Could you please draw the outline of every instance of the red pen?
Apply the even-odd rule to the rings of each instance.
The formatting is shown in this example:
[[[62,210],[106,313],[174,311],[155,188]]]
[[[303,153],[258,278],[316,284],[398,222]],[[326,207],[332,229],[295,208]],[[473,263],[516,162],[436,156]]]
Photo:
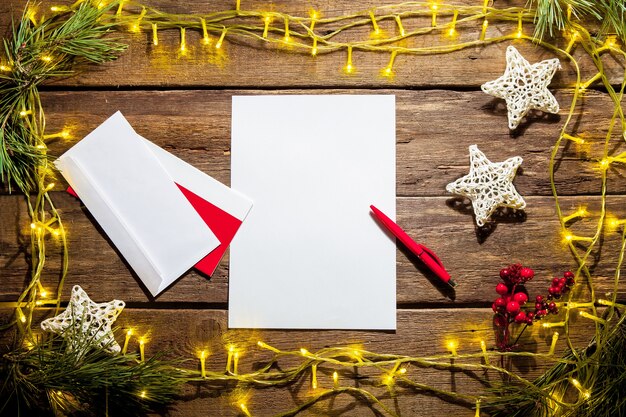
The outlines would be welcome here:
[[[451,278],[449,274],[445,269],[441,261],[436,254],[426,247],[420,244],[419,244],[409,237],[407,233],[387,216],[374,206],[372,204],[370,207],[377,219],[405,246],[414,254],[436,275],[444,282],[454,287],[458,284]]]

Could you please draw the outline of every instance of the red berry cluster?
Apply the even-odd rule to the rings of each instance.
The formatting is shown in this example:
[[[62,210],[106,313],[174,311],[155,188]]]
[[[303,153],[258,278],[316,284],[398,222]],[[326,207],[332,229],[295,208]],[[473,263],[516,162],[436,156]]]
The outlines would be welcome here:
[[[514,264],[500,271],[500,276],[503,282],[498,284],[495,289],[499,296],[492,305],[495,314],[494,321],[498,336],[498,349],[503,350],[508,350],[513,347],[509,343],[509,325],[514,322],[520,324],[532,325],[534,321],[539,320],[550,313],[556,314],[558,309],[553,299],[557,299],[570,290],[574,283],[574,274],[569,271],[565,272],[562,278],[554,278],[545,298],[539,294],[535,298],[535,311],[523,311],[522,307],[528,302],[528,295],[524,284],[534,278],[534,271],[530,268],[524,267],[520,264]]]

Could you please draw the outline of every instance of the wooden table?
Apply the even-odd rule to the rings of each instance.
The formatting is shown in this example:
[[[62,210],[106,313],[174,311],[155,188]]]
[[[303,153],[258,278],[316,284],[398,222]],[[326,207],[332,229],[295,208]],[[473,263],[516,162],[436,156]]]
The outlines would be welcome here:
[[[191,270],[156,300],[150,296],[82,204],[64,192],[66,185],[60,177],[52,194],[67,226],[70,248],[70,268],[64,299],[73,284],[80,284],[96,302],[122,298],[128,304],[117,324],[148,335],[147,354],[163,350],[176,357],[195,358],[198,346],[208,346],[211,352],[206,368],[225,368],[225,343],[234,342],[247,347],[239,367],[245,370],[268,357],[253,347],[257,339],[288,350],[303,346],[310,350],[332,345],[355,344],[371,351],[423,355],[446,352],[446,339],[459,339],[459,351],[478,351],[481,338],[493,344],[491,303],[500,268],[517,261],[534,268],[538,276],[529,287],[531,294],[546,292],[551,276],[576,267],[568,250],[563,246],[548,177],[548,159],[564,118],[560,116],[535,117],[514,135],[509,132],[503,103],[479,91],[482,83],[502,75],[507,42],[437,56],[398,56],[395,66],[397,75],[392,81],[379,76],[389,59],[387,54],[354,52],[355,76],[341,73],[346,58],[344,51],[316,57],[225,43],[221,56],[203,50],[197,33],[188,33],[189,54],[178,58],[178,31],[160,32],[158,47],[152,47],[150,34],[123,34],[130,49],[116,61],[41,88],[50,133],[69,127],[73,137],[50,143],[50,154],[59,155],[116,111],[120,109],[139,133],[227,185],[230,177],[230,120],[231,96],[239,94],[396,94],[397,104],[397,220],[409,233],[438,252],[460,287],[450,291],[399,249],[397,256],[397,301],[398,327],[396,332],[330,331],[230,331],[227,325],[228,257],[210,280]],[[525,213],[498,216],[494,226],[477,231],[469,205],[446,193],[445,185],[468,172],[468,145],[477,144],[493,162],[517,155],[525,159],[514,183],[527,202]],[[28,218],[24,196],[0,194],[0,301],[15,301],[29,274]],[[598,175],[573,146],[563,150],[555,178],[564,211],[573,211],[583,202],[596,209],[600,184]],[[184,398],[172,410],[174,416],[237,415],[230,389],[216,392],[197,385],[186,387]],[[472,411],[429,395],[408,391],[386,401],[405,415],[474,415]],[[253,391],[248,406],[255,416],[281,412],[306,398],[309,382],[304,381],[291,387]],[[609,101],[603,92],[589,90],[578,129],[602,136]],[[445,388],[474,393],[481,386],[461,373],[420,369],[418,379]],[[202,12],[233,8],[230,0],[205,1],[148,0],[149,5],[168,11]],[[340,397],[313,408],[319,414],[371,415],[364,403]],[[313,5],[327,16],[392,2],[367,0],[361,2],[320,0]],[[570,104],[574,71],[566,64],[550,86],[564,109]],[[547,351],[552,333],[535,326],[523,340],[526,350]],[[0,25],[5,33],[12,16],[19,16],[26,2],[22,0],[7,0],[0,5]],[[612,181],[608,208],[622,214],[626,180],[622,176]],[[521,41],[515,43],[530,63],[553,57],[553,53]],[[53,289],[60,269],[59,250],[50,252],[44,280]],[[311,5],[307,0],[273,3],[274,9],[306,16]],[[600,263],[594,271],[599,292],[608,291],[614,271]],[[542,362],[514,362],[512,368],[527,378],[544,372]],[[268,7],[265,1],[244,0],[242,5],[251,10]],[[606,70],[616,82],[623,74],[617,61]],[[587,79],[596,73],[587,60],[582,73]],[[608,236],[604,249],[611,253],[616,240]],[[489,29],[495,33],[510,30],[496,26]],[[582,343],[590,336],[583,331],[578,337]],[[498,7],[525,3],[503,1]]]

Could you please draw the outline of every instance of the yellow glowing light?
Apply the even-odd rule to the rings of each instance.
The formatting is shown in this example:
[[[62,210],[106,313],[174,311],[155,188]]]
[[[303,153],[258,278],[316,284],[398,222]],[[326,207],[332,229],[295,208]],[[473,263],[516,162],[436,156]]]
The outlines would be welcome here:
[[[317,11],[312,9],[313,10],[310,10],[309,14],[311,18],[311,19],[315,20],[319,19],[320,15],[321,14]]]
[[[386,385],[392,385],[394,382],[394,376],[390,374],[387,374],[383,379],[383,383]]]
[[[313,46],[311,51],[311,55],[316,57],[318,50],[317,46]]]
[[[373,28],[373,34],[377,37],[381,35],[381,32],[380,27],[379,27],[373,12],[370,9],[369,14],[372,24]]]
[[[207,351],[203,350],[200,352],[201,370],[201,376],[202,378],[206,378],[206,370],[205,366],[206,358],[206,352]]]
[[[257,345],[262,348],[266,348],[267,346],[264,342],[260,341],[259,342],[258,340]]]
[[[239,406],[239,407],[244,414],[248,417],[251,417],[251,413],[249,411],[247,407],[244,403],[240,403]]]
[[[24,314],[20,313],[20,321],[23,323],[25,323],[27,320],[26,316]]]
[[[226,28],[224,28],[215,46],[216,49],[220,49],[221,47],[227,31]]]
[[[333,385],[336,389],[338,386],[338,384],[339,376],[336,370],[335,372],[334,370],[333,375]]]
[[[140,32],[140,25],[136,23],[132,25],[131,26],[130,31],[134,33],[136,33]]]
[[[300,351],[300,353],[304,356],[308,355],[309,353],[307,349],[303,348],[301,348]]]
[[[608,36],[605,42],[605,47],[610,48],[612,48],[616,46],[616,37],[614,36]]]
[[[65,129],[61,131],[60,134],[59,134],[62,139],[69,139],[71,136],[71,132],[69,130]]]
[[[581,386],[580,382],[576,379],[571,379],[572,386],[573,384],[576,388],[580,389],[581,387]]]
[[[284,21],[285,29],[285,33],[283,41],[286,43],[289,43],[290,41],[290,36],[289,19],[287,18],[286,17]]]
[[[48,184],[47,188],[46,186],[46,191],[52,190],[54,188],[55,184],[53,181],[52,183]]]
[[[347,62],[344,68],[344,72],[347,74],[352,74],[354,71],[354,67],[352,63],[352,48],[353,47],[349,46],[347,52]]]
[[[59,12],[63,11],[64,7],[58,6],[51,6],[50,9],[51,11],[57,13],[55,12]]]
[[[146,341],[144,337],[142,337],[139,339],[140,357],[141,362],[144,362],[145,360],[145,345]]]
[[[141,391],[139,396],[142,398],[146,398],[147,394],[145,390],[143,390]]]
[[[398,372],[401,374],[405,374],[407,371],[407,369],[405,368],[400,368]]]
[[[454,340],[451,340],[447,342],[447,349],[451,352],[453,356],[457,356],[457,354],[458,342]]]
[[[238,373],[238,365],[240,353],[241,352],[237,351],[234,353],[233,360],[233,373],[236,374]]]
[[[4,72],[8,72],[11,71],[11,67],[10,67],[6,65],[0,65],[0,71]]]
[[[455,36],[456,32],[456,31],[454,28],[450,28],[448,32],[448,36],[452,37]]]
[[[264,17],[264,29],[262,37],[265,38],[267,38],[268,34],[269,26],[272,20],[271,15],[267,14]]]
[[[521,31],[517,31],[516,34],[516,38],[522,38],[523,34],[523,32]]]
[[[60,230],[58,229],[54,229],[52,232],[52,233],[55,237],[59,237],[61,234]]]
[[[609,169],[608,168],[610,164],[610,160],[607,158],[603,158],[603,159],[599,161],[600,168],[603,170]]]
[[[43,298],[46,298],[48,296],[48,292],[44,289],[43,288],[40,292],[40,296]]]
[[[554,332],[552,336],[551,347],[550,345],[549,355],[553,355],[555,352],[556,345],[559,338],[559,334],[558,332]],[[565,324],[564,322],[563,325]]]
[[[235,346],[233,345],[229,345],[228,350],[231,354],[232,353],[235,351]]]
[[[184,27],[181,27],[180,30],[180,50],[181,54],[184,54],[186,51],[186,31]]]
[[[570,242],[574,239],[574,235],[571,233],[567,231],[566,230],[563,234],[563,238],[565,242],[569,243]],[[546,324],[548,323],[544,323],[544,325]]]
[[[29,109],[29,111],[23,110],[19,112],[19,115],[22,117],[24,117],[32,113]]]
[[[52,61],[52,57],[48,55],[43,55],[42,57],[41,55],[41,60],[47,63],[51,62]]]
[[[436,3],[432,3],[430,6],[430,7],[432,11],[431,25],[432,27],[436,27],[437,25],[437,14],[438,6]]]
[[[36,224],[35,223],[31,223],[30,226],[31,229],[35,229],[36,228]]]

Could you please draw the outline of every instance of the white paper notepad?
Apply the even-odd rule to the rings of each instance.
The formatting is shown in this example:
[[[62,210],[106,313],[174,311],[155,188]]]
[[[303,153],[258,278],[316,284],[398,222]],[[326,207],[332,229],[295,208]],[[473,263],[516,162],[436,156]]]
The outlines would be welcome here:
[[[396,246],[371,214],[369,207],[372,203],[395,220],[395,96],[370,95],[362,96],[335,95],[331,96],[251,96],[233,97],[232,130],[232,187],[252,199],[256,203],[231,245],[229,289],[229,328],[394,329],[396,328]]]

